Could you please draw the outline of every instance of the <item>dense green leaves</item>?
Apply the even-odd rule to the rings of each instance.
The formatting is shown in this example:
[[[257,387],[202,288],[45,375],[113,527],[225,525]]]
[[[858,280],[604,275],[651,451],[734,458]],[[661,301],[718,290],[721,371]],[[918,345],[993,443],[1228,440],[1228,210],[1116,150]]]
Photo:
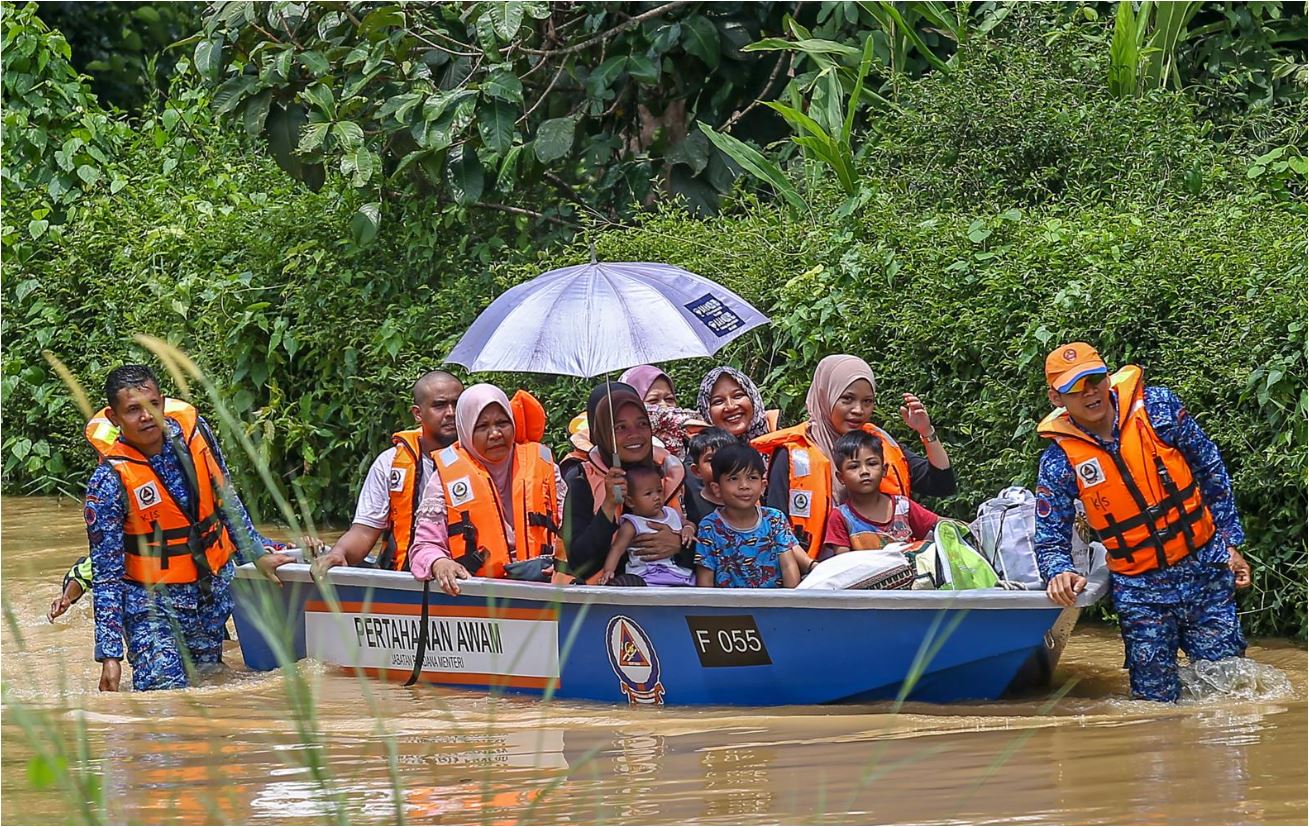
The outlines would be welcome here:
[[[668,156],[696,123],[720,124],[751,105],[756,96],[780,91],[768,78],[773,68],[738,49],[781,22],[783,4],[673,4],[649,19],[620,3],[477,2],[466,4],[214,3],[194,48],[194,66],[216,86],[215,107],[241,121],[253,135],[262,131],[280,167],[316,187],[324,165],[351,170],[351,181],[371,191],[432,194],[459,207],[517,205],[535,215],[546,198],[561,212],[577,209],[573,193],[615,216],[655,197],[659,181],[680,161]],[[710,206],[732,185],[731,167],[721,162],[711,169],[708,164],[683,165],[677,175],[680,189],[698,188]],[[334,140],[321,124],[354,123],[362,141]],[[360,174],[359,142],[377,159],[375,175]],[[521,181],[548,173],[557,186],[522,187]],[[534,145],[530,154],[518,149],[529,139]],[[515,177],[498,174],[511,167]]]

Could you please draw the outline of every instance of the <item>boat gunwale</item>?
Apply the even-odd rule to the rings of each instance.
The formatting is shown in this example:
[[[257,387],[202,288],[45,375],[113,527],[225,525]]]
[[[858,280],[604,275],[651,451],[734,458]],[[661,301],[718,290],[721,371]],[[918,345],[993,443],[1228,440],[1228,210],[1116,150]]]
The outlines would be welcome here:
[[[777,609],[877,610],[966,610],[1063,609],[1040,591],[994,589],[959,591],[937,590],[846,590],[667,588],[594,586],[563,586],[483,578],[460,580],[461,597],[529,601],[548,604],[665,607],[689,610],[714,609],[758,610]],[[356,587],[421,592],[424,584],[406,572],[360,568],[334,567],[327,577],[335,587]],[[1093,604],[1108,592],[1109,576],[1104,568],[1094,571],[1075,605],[1082,608]],[[276,570],[284,582],[317,584],[307,564],[290,562]],[[247,563],[237,568],[237,578],[269,583],[252,565]]]

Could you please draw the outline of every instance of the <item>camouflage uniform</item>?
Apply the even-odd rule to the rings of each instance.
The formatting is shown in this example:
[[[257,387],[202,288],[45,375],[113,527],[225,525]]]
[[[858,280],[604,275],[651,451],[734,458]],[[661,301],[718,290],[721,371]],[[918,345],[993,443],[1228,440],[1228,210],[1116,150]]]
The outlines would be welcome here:
[[[192,583],[146,586],[125,579],[124,532],[126,503],[120,476],[104,462],[91,474],[84,506],[90,549],[91,580],[95,620],[95,660],[122,659],[126,640],[126,658],[132,667],[132,687],[137,690],[178,688],[190,685],[186,660],[197,666],[220,663],[226,622],[232,610],[231,582],[236,569],[232,560],[216,573],[209,584]],[[285,546],[265,538],[254,527],[241,500],[232,492],[225,501],[228,511],[240,517],[239,523],[229,519],[227,511],[219,510],[220,518],[239,546],[258,554],[265,548],[279,549]],[[174,450],[166,449],[148,461],[168,492],[185,508],[189,507],[190,492]],[[210,444],[215,446],[215,458],[225,477],[229,475],[223,458],[211,437]],[[165,421],[174,439],[181,433],[176,421]],[[201,419],[198,426],[208,431],[208,425]]]
[[[1244,653],[1246,646],[1236,614],[1233,574],[1228,567],[1228,547],[1240,547],[1245,539],[1232,494],[1230,479],[1217,449],[1171,391],[1158,385],[1144,388],[1145,409],[1160,440],[1178,449],[1187,461],[1218,529],[1212,541],[1176,565],[1135,575],[1111,574],[1111,592],[1123,635],[1133,697],[1170,702],[1178,700],[1177,650],[1182,649],[1191,660],[1216,660]],[[1036,551],[1042,574],[1047,581],[1061,572],[1074,571],[1070,548],[1078,490],[1071,463],[1057,443],[1046,447],[1039,465],[1036,510]],[[1116,423],[1112,441],[1099,443],[1109,449],[1117,449],[1118,432]],[[1116,412],[1118,403],[1116,390],[1111,396]]]

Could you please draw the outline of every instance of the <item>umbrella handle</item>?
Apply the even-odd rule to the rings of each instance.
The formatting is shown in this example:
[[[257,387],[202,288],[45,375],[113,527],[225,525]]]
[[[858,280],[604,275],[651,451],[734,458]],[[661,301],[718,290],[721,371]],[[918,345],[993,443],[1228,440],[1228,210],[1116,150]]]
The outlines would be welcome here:
[[[609,421],[611,432],[611,443],[613,447],[611,468],[621,469],[622,467],[617,447],[615,416],[612,400],[612,393],[609,376],[606,372],[605,378],[606,384],[606,398],[609,408]],[[615,492],[620,500],[625,496],[625,490],[623,486],[615,486]],[[593,252],[594,256],[594,247],[592,247]]]

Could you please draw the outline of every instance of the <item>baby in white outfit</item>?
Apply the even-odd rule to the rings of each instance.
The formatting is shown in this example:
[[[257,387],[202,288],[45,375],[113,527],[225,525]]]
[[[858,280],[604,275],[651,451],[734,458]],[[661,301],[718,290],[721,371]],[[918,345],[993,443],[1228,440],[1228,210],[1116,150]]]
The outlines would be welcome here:
[[[642,560],[630,547],[636,535],[654,533],[660,524],[680,534],[684,543],[694,536],[694,527],[684,525],[680,514],[674,509],[664,504],[663,487],[658,468],[652,466],[642,465],[629,468],[626,474],[626,495],[624,499],[624,511],[614,534],[599,584],[603,585],[613,580],[624,554],[629,554],[625,569],[625,574],[639,576],[648,586],[694,586],[694,573],[689,569],[675,563],[673,558],[651,561]]]

